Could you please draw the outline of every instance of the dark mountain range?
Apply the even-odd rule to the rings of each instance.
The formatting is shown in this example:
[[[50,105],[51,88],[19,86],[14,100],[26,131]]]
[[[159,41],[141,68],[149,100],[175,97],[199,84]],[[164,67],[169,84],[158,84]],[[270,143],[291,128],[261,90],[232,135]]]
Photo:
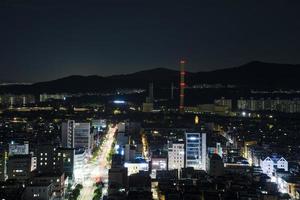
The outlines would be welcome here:
[[[36,94],[46,92],[68,92],[72,93],[77,92],[102,92],[114,90],[118,88],[147,88],[149,83],[152,82],[159,86],[169,86],[172,82],[176,85],[179,79],[179,71],[162,68],[157,68],[155,69],[142,71],[130,74],[109,76],[105,77],[96,75],[92,76],[81,76],[77,75],[46,82],[42,82],[29,85],[16,85],[0,86],[0,92],[5,93],[34,93]],[[300,65],[266,63],[255,61],[241,66],[207,72],[199,72],[195,73],[189,72],[186,73],[186,81],[188,85],[203,84],[203,83],[212,84],[230,84],[235,85],[238,87],[247,88],[266,89],[270,88],[275,89],[300,89],[300,83],[299,79],[300,71]]]
[[[219,70],[204,73],[202,72],[197,73],[192,79],[197,81],[211,83],[215,83],[232,84],[240,86],[260,88],[300,88],[300,82],[298,81],[300,72],[300,65],[282,64],[267,63],[256,61],[254,61],[238,67]]]

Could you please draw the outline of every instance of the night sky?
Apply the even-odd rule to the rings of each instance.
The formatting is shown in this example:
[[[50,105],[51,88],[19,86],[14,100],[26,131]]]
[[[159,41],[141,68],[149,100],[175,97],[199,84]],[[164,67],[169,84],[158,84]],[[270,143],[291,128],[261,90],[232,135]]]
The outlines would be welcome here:
[[[85,0],[79,1],[51,0],[0,0],[0,81],[21,81],[34,82],[54,79],[70,75],[107,75],[133,72],[157,67],[178,68],[177,64],[180,57],[188,58],[188,71],[204,71],[236,66],[255,60],[280,63],[300,63],[300,0],[293,0],[206,0],[185,1],[153,0]]]

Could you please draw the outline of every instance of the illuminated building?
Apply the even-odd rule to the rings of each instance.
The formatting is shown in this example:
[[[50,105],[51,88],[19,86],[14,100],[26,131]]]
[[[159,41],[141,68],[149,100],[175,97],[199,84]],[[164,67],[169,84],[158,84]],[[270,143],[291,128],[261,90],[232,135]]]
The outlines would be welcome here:
[[[214,102],[215,105],[224,106],[228,107],[228,108],[231,112],[232,108],[232,100],[230,99],[226,99],[223,97],[220,99],[216,99]]]
[[[167,170],[167,158],[163,158],[155,157],[156,158],[152,158],[151,161],[151,169],[154,170]]]
[[[184,142],[171,142],[169,143],[168,152],[168,169],[171,170],[176,169],[179,171],[182,169],[180,168],[184,168],[184,162],[185,158],[184,151],[185,151],[184,146]]]
[[[149,166],[148,162],[147,162],[144,160],[136,160],[132,162],[125,162],[124,167],[126,167],[128,170],[128,176],[132,175],[133,174],[139,173],[141,171],[149,171]]]
[[[84,177],[83,178],[83,174],[82,171],[85,165],[86,161],[85,162],[86,155],[86,151],[83,149],[76,149],[74,157],[74,176],[75,180],[80,182],[81,181],[82,181]]]
[[[282,177],[278,177],[276,183],[277,183],[279,192],[283,193],[287,193],[293,199],[299,199],[299,194],[296,193],[299,192],[300,184],[300,177],[298,176],[284,176]]]
[[[75,165],[75,149],[71,148],[66,148],[58,147],[56,153],[55,152],[56,159],[56,161],[60,166],[58,171],[61,172],[63,171],[65,173],[65,177],[69,177],[72,178],[73,176]],[[55,161],[55,160],[53,161],[54,163]]]
[[[167,158],[161,157],[152,157],[151,160],[150,165],[151,163],[151,177],[152,175],[155,179],[156,177],[156,175],[157,171],[166,170],[167,170]]]
[[[300,111],[300,100],[299,98],[287,99],[281,99],[277,98],[273,99],[269,98],[263,99],[265,98],[255,99],[252,97],[249,99],[245,99],[241,98],[237,100],[237,108],[240,110],[259,111],[264,111],[262,110],[271,111],[276,111],[288,113],[299,113]]]
[[[6,94],[2,94],[4,95],[0,95],[0,105],[6,106],[7,107],[11,107],[11,108],[15,106],[25,106],[30,104],[34,104],[35,103],[35,99],[34,95],[24,95]]]
[[[195,169],[199,169],[206,170],[206,154],[207,156],[206,147],[206,133],[185,133],[185,155],[186,155],[185,159],[185,163],[186,163],[185,167],[192,167]]]
[[[73,148],[69,148],[57,147],[50,144],[46,144],[42,145],[39,145],[37,149],[37,171],[38,173],[42,173],[65,172],[65,176],[71,177],[73,176],[74,166],[74,150]]]
[[[91,134],[90,123],[75,123],[74,134],[74,147],[77,148],[85,148],[87,151],[87,153],[90,153],[91,149]]]
[[[62,137],[61,135],[62,141],[62,146],[68,148],[74,148],[74,137],[75,121],[73,120],[68,120],[67,122],[63,122],[62,125],[61,131]]]
[[[106,119],[96,119],[92,120],[92,127],[95,128],[98,132],[100,131],[104,131],[107,126],[107,124]]]
[[[283,157],[273,156],[268,156],[264,158],[261,158],[260,163],[260,165],[262,169],[263,173],[264,173],[270,176],[274,173],[276,169],[283,169],[284,171],[288,171],[288,163]]]
[[[56,158],[55,154],[56,148],[51,145],[38,145],[37,152],[37,169],[38,173],[45,173],[52,172],[57,169],[58,165],[59,167],[59,162]]]
[[[136,155],[136,147],[132,145],[128,144],[126,144],[125,147],[125,151],[124,156],[125,162],[130,162],[134,160]]]
[[[186,113],[192,113],[196,114],[201,113],[213,113],[221,115],[225,115],[229,114],[229,111],[227,106],[218,105],[212,104],[200,104],[196,106],[185,106],[184,109]]]
[[[118,132],[117,134],[116,143],[116,147],[115,145],[116,151],[116,153],[122,155],[126,154],[125,153],[125,145],[128,144],[129,140],[129,137],[123,132]]]
[[[13,142],[9,143],[9,156],[16,155],[24,155],[29,154],[29,144],[26,140],[24,143],[25,144],[20,144]]]
[[[55,100],[64,100],[68,97],[70,96],[66,94],[40,94],[39,98],[40,102],[45,102]]]

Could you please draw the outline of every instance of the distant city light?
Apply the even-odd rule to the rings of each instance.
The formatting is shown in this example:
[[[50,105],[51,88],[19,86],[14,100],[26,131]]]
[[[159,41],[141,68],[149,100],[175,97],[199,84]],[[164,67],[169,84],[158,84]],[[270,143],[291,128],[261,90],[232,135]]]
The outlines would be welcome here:
[[[125,104],[125,101],[123,100],[114,100],[113,103],[118,104]]]
[[[246,112],[242,112],[242,116],[245,117],[246,116]]]

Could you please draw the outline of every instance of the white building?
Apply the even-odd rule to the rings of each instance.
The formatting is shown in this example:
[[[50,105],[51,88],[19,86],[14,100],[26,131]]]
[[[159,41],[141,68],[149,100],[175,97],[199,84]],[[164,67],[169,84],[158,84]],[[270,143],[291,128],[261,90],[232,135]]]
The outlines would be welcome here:
[[[132,175],[133,174],[139,173],[139,171],[149,171],[149,164],[146,162],[125,162],[124,167],[126,167],[128,171],[128,176]]]
[[[184,162],[185,158],[184,153],[185,149],[184,148],[184,143],[182,142],[177,142],[175,143],[171,142],[169,143],[168,152],[168,170],[178,169],[179,172],[182,169],[180,168],[184,168]]]
[[[9,145],[9,156],[16,155],[24,155],[29,154],[29,144],[26,140],[24,143],[25,144],[19,144],[12,141]]]
[[[86,159],[86,153],[84,149],[78,149],[75,151],[74,160],[74,177],[76,182],[82,182],[84,179],[84,175],[83,170],[86,162],[85,157]]]
[[[157,171],[163,171],[167,170],[167,158],[165,157],[152,157],[151,160],[151,172],[150,176],[153,178],[156,178]]]
[[[186,157],[185,156],[186,165],[184,166],[188,167],[192,167],[195,169],[207,170],[206,169],[206,159],[207,155],[206,144],[206,133],[185,133],[185,145],[186,143],[185,149],[186,149],[185,153]]]
[[[288,171],[288,162],[282,157],[270,157],[268,156],[264,158],[261,158],[260,163],[260,165],[262,169],[263,173],[264,173],[270,176],[274,173],[276,169],[283,169],[284,171]]]
[[[73,120],[68,120],[67,122],[63,122],[62,125],[61,132],[62,130],[62,146],[65,147],[70,148],[74,148],[74,137],[75,121]]]

